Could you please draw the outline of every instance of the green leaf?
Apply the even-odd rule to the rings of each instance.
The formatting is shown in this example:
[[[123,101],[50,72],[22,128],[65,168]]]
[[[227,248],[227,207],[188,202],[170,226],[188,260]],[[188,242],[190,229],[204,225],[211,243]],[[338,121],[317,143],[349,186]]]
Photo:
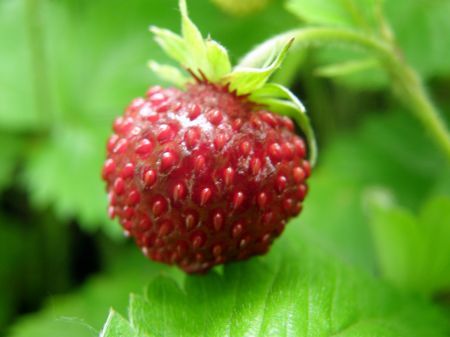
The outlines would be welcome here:
[[[375,270],[375,260],[371,235],[363,205],[364,196],[368,187],[383,186],[395,192],[399,203],[411,209],[419,209],[429,196],[435,193],[435,184],[439,184],[441,193],[443,193],[442,175],[450,170],[449,166],[432,144],[417,121],[401,110],[388,113],[368,113],[368,117],[358,130],[348,131],[339,137],[331,138],[328,147],[323,148],[317,165],[309,181],[310,189],[301,218],[305,225],[300,229],[314,243],[331,254],[360,267],[371,271]]]
[[[125,325],[120,322],[117,311],[125,312],[127,305],[127,297],[130,292],[141,292],[152,277],[162,272],[170,273],[169,268],[149,261],[134,247],[128,250],[120,247],[115,247],[116,253],[115,259],[107,271],[102,274],[90,278],[83,286],[69,294],[61,295],[50,295],[40,312],[21,316],[10,329],[8,337],[55,337],[59,336],[70,337],[87,337],[98,336],[104,322],[105,315],[112,306],[115,314],[109,317],[114,325],[105,331],[106,336],[117,336],[119,332],[124,332]],[[130,336],[128,333],[121,336]]]
[[[149,29],[155,35],[155,40],[158,44],[164,51],[166,54],[178,62],[183,65],[188,65],[189,61],[189,55],[187,51],[186,42],[183,38],[167,29],[163,29],[158,27],[153,26]]]
[[[0,67],[0,123],[2,129],[15,130],[26,130],[35,129],[39,123],[39,117],[34,99],[35,91],[34,73],[30,58],[30,28],[26,21],[26,1],[0,1],[0,41],[2,41],[2,47]]]
[[[450,40],[443,36],[449,36],[450,32],[450,23],[448,19],[448,13],[450,13],[450,2],[445,0],[436,0],[432,1],[424,0],[419,0],[411,1],[404,0],[400,1],[385,1],[385,12],[395,33],[397,41],[405,55],[408,62],[427,79],[433,76],[444,76],[450,74]]]
[[[371,218],[372,230],[380,268],[385,278],[404,289],[414,290],[427,295],[431,295],[437,292],[450,289],[450,248],[449,244],[450,236],[450,197],[436,197],[428,201],[422,209],[418,217],[405,209],[397,207],[391,202],[380,202],[379,193],[371,196]]]
[[[54,207],[57,214],[64,219],[79,218],[83,227],[88,230],[93,230],[100,224],[105,231],[114,236],[120,236],[120,226],[108,219],[106,214],[107,204],[104,182],[100,178],[101,167],[104,160],[105,144],[108,131],[94,126],[88,128],[86,124],[83,128],[64,128],[59,132],[55,132],[51,138],[36,147],[29,158],[23,178],[25,184],[28,188],[32,200],[36,207],[41,208]]]
[[[266,58],[268,65],[264,64],[262,68],[255,68],[239,65],[232,70],[234,71],[223,77],[222,82],[230,84],[230,90],[236,91],[238,95],[242,95],[254,92],[258,89],[262,88],[269,78],[280,66],[293,41],[291,38],[283,43],[283,47],[278,50],[272,50],[272,57]]]
[[[321,252],[294,231],[301,221],[292,221],[287,232],[279,241],[268,256],[225,266],[222,273],[215,271],[203,276],[188,276],[181,284],[170,277],[157,277],[151,283],[145,295],[131,295],[129,307],[129,327],[140,335],[159,336],[318,336],[372,336],[376,335],[397,336],[445,336],[448,327],[444,316],[426,302],[398,294],[385,285]]]
[[[287,8],[293,13],[308,22],[316,24],[341,26],[356,27],[366,29],[370,29],[372,25],[374,25],[376,18],[376,8],[377,0],[287,0]]]

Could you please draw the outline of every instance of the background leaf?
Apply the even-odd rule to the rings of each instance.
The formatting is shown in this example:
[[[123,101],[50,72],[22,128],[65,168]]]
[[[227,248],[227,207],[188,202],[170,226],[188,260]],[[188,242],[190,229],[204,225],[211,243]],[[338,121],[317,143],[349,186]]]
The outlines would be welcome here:
[[[430,296],[438,292],[450,289],[450,249],[448,243],[450,239],[450,197],[435,197],[429,200],[422,208],[419,216],[412,215],[413,213],[389,203],[382,203],[377,200],[381,197],[374,194],[371,199],[372,203],[371,222],[380,270],[385,278],[395,284],[400,288],[413,290]]]

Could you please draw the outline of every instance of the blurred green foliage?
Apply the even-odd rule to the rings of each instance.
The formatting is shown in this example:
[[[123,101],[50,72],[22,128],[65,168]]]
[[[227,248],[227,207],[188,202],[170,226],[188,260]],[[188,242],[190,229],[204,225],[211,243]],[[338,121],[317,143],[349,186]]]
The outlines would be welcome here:
[[[333,333],[339,336],[448,336],[450,320],[443,315],[449,310],[450,281],[447,270],[450,222],[446,196],[450,195],[450,165],[432,142],[429,135],[391,96],[388,77],[368,53],[333,43],[327,48],[296,52],[278,77],[289,82],[307,107],[318,134],[322,153],[310,183],[311,191],[301,217],[292,221],[285,236],[275,246],[268,256],[216,270],[206,277],[186,277],[176,270],[149,262],[119,237],[119,225],[106,218],[106,195],[99,175],[111,122],[135,96],[143,95],[148,86],[158,81],[145,66],[149,58],[168,63],[147,32],[150,24],[178,31],[179,19],[176,0],[81,0],[0,0],[0,257],[0,333],[7,331],[12,336],[98,336],[111,306],[115,309],[108,319],[104,336],[180,335],[200,335],[205,330],[211,335],[277,334],[320,336]],[[235,61],[256,44],[275,34],[304,25],[344,26],[370,35],[382,26],[376,0],[303,0],[271,1],[264,9],[244,17],[225,14],[209,0],[189,1],[191,17],[203,30],[227,47]],[[431,95],[437,96],[443,111],[450,106],[450,39],[450,0],[383,1],[384,12],[404,56],[428,84]],[[367,194],[375,186],[388,191],[400,204],[367,212]],[[421,254],[416,241],[427,241],[428,252]],[[411,277],[419,258],[422,271]],[[128,296],[135,291],[127,314]],[[98,273],[82,284],[88,273]],[[419,226],[429,234],[416,233]]]

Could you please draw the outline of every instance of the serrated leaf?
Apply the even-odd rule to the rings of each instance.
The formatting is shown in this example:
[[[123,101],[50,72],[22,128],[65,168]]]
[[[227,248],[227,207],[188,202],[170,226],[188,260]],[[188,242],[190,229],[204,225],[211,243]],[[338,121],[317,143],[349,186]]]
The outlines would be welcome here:
[[[448,327],[443,315],[424,301],[405,297],[366,275],[346,266],[332,257],[322,253],[296,232],[301,220],[290,222],[288,232],[279,241],[268,256],[225,266],[223,273],[213,272],[203,276],[187,276],[182,285],[170,277],[159,277],[154,279],[145,295],[133,295],[130,302],[129,313],[129,325],[141,335],[162,336],[327,336],[335,335],[344,336],[356,335],[361,337],[378,335],[381,331],[384,335],[407,336],[445,336]],[[372,323],[375,316],[378,324]]]
[[[0,41],[2,41],[2,46],[0,68],[0,124],[3,128],[11,130],[32,130],[37,128],[40,123],[40,117],[37,111],[35,101],[35,88],[36,82],[34,79],[35,74],[29,58],[30,52],[30,28],[26,21],[26,1],[0,1]]]
[[[450,248],[449,244],[450,236],[450,198],[442,197],[430,199],[422,209],[419,218],[407,210],[390,203],[379,203],[376,198],[372,197],[371,218],[372,230],[380,268],[385,278],[402,288],[416,291],[428,295],[445,290],[450,289]]]
[[[450,59],[448,56],[450,52],[450,39],[444,37],[450,35],[450,23],[448,19],[448,13],[450,13],[450,2],[446,0],[438,0],[434,1],[422,0],[411,1],[404,0],[400,1],[385,1],[385,12],[395,33],[397,41],[405,55],[407,60],[420,74],[426,78],[450,74]]]
[[[113,310],[111,310],[104,327],[100,333],[100,337],[110,337],[117,336],[124,337],[128,336],[137,337],[144,337],[143,335],[139,335],[133,330],[125,319],[119,314]]]
[[[155,40],[164,51],[169,56],[180,63],[180,64],[187,65],[189,61],[189,54],[188,54],[185,40],[180,36],[167,29],[163,29],[158,27],[153,26],[149,29],[155,35]]]
[[[52,205],[60,217],[70,219],[76,216],[81,220],[81,225],[88,230],[93,230],[100,224],[105,231],[114,236],[120,236],[120,226],[107,219],[105,211],[107,204],[103,183],[99,176],[101,170],[105,149],[105,141],[108,130],[93,127],[89,128],[64,128],[64,132],[57,132],[48,140],[35,149],[28,161],[24,175],[24,181],[30,193],[33,202],[37,208],[46,208]]]

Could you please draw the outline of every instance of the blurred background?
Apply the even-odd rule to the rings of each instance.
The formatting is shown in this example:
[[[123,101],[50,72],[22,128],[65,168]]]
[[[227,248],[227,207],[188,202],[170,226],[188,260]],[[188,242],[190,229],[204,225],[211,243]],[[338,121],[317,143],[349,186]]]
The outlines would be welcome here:
[[[144,94],[148,86],[159,82],[146,66],[148,59],[168,62],[147,31],[150,24],[179,31],[179,17],[176,0],[0,0],[0,332],[13,336],[71,336],[94,335],[86,326],[100,328],[110,306],[125,308],[129,291],[139,290],[153,272],[165,268],[146,261],[132,243],[123,239],[119,225],[107,218],[105,190],[99,175],[105,155],[105,144],[113,120],[133,98]],[[320,153],[318,166],[310,184],[311,194],[302,217],[302,234],[349,263],[373,273],[377,274],[372,242],[362,200],[364,191],[371,186],[383,186],[393,194],[400,205],[415,212],[432,195],[450,195],[450,172],[448,164],[425,130],[392,94],[389,80],[383,70],[360,51],[334,45],[326,48],[293,50],[275,79],[291,88],[305,103],[318,137]],[[384,10],[406,59],[424,79],[431,95],[447,121],[450,114],[450,2],[446,0],[386,0]],[[237,61],[246,51],[273,35],[305,24],[305,18],[296,11],[296,1],[268,0],[191,0],[189,4],[191,16],[203,33],[207,33],[227,47],[233,60]],[[323,66],[353,59],[361,60],[357,70],[335,75]]]

